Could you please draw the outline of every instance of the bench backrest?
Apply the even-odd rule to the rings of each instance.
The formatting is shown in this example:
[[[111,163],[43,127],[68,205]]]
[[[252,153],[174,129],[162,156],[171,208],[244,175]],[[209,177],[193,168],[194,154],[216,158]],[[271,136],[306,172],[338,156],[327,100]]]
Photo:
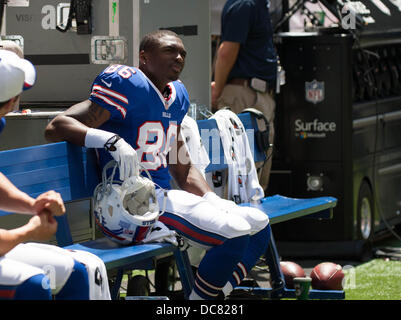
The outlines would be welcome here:
[[[53,190],[60,193],[65,202],[91,197],[94,189],[100,180],[99,177],[97,163],[94,151],[64,142],[56,143],[22,148],[18,149],[8,150],[0,152],[0,170],[14,185],[34,198],[46,191]],[[58,218],[59,227],[56,236],[58,243],[63,246],[72,243],[71,233],[68,226],[67,215]],[[12,214],[8,212],[0,211],[0,216]]]
[[[60,193],[64,201],[68,202],[91,197],[94,189],[100,181],[100,171],[98,167],[94,150],[76,146],[65,142],[49,144],[2,151],[0,153],[0,171],[17,187],[34,198],[50,189]],[[227,168],[220,138],[216,141],[211,138],[210,143],[204,143],[208,148],[211,163],[206,170],[208,172]],[[64,246],[72,244],[72,239],[66,214],[58,219],[59,226],[56,236],[59,245]],[[256,120],[248,113],[238,115],[246,129],[256,128]],[[214,119],[198,120],[199,130],[217,130],[217,125]],[[262,161],[265,153],[258,151],[256,145],[252,152],[256,161]],[[0,216],[11,214],[0,210]],[[254,134],[253,130],[247,130],[248,136]],[[253,137],[249,136],[250,140],[254,141]],[[214,158],[218,155],[219,159]],[[215,152],[217,147],[219,151]]]

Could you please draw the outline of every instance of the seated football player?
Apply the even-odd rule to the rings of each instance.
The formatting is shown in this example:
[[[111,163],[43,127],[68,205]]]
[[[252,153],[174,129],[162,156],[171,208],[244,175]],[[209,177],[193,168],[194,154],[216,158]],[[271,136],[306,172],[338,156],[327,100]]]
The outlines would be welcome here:
[[[199,265],[190,299],[217,299],[223,292],[226,296],[241,282],[267,248],[270,237],[270,227],[267,215],[256,208],[237,206],[234,202],[219,198],[211,189],[199,171],[191,163],[183,141],[180,137],[180,125],[189,107],[188,91],[178,77],[183,69],[187,53],[180,38],[171,31],[161,30],[146,35],[140,43],[139,68],[123,65],[111,65],[99,74],[93,82],[88,100],[78,103],[53,119],[46,128],[45,135],[49,142],[66,141],[89,148],[97,148],[102,168],[113,158],[119,165],[119,178],[123,181],[136,174],[137,158],[141,165],[150,175],[156,187],[156,195],[160,208],[165,208],[165,212],[159,217],[159,221],[182,236],[191,245],[208,249]],[[171,176],[175,179],[181,190],[171,190],[170,184]],[[147,233],[141,233],[139,237],[133,239],[133,243],[141,242]]]

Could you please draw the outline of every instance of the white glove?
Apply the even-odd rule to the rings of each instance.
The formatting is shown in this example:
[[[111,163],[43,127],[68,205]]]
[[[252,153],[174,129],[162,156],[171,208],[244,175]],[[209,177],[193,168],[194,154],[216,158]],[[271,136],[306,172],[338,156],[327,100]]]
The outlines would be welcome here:
[[[85,147],[90,148],[105,148],[109,151],[111,155],[117,162],[119,166],[120,176],[120,180],[124,181],[131,176],[139,175],[139,163],[136,151],[123,139],[114,133],[106,131],[93,128],[89,128],[86,133],[85,140]]]
[[[162,222],[158,221],[153,225],[152,229],[145,238],[142,242],[144,243],[157,242],[168,242],[176,246],[178,246],[178,240],[177,242],[176,232],[173,230],[168,229]]]
[[[120,138],[114,145],[115,151],[108,150],[113,158],[117,161],[119,168],[120,176],[120,180],[123,181],[132,176],[139,175],[139,163],[136,151],[124,139]]]

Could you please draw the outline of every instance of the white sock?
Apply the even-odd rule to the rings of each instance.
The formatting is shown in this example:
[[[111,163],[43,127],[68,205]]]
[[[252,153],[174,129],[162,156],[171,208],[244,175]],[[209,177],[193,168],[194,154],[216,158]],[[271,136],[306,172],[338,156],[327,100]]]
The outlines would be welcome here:
[[[222,288],[222,292],[223,292],[225,296],[227,296],[232,292],[233,288],[232,284],[228,281],[224,287]]]

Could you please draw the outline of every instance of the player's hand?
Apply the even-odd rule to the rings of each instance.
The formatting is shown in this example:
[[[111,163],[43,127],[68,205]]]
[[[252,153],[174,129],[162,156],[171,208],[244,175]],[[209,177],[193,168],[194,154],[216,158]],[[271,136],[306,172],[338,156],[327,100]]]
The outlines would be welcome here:
[[[57,222],[50,212],[47,210],[43,210],[43,211],[33,216],[29,221],[26,226],[29,230],[30,237],[29,238],[34,241],[44,241],[48,240],[56,233],[57,229]]]
[[[132,176],[139,175],[139,163],[136,151],[124,139],[120,138],[114,145],[116,151],[109,151],[112,156],[117,162],[119,166],[120,178],[123,181]]]
[[[65,212],[65,208],[64,203],[60,194],[52,190],[49,191],[44,193],[40,195],[36,198],[33,207],[34,205],[34,211],[35,213],[39,213],[43,211],[43,210],[47,210],[50,214],[56,216],[60,216],[64,214]]]
[[[213,80],[211,83],[211,100],[212,112],[216,111],[217,110],[217,106],[218,94],[216,89],[215,88],[215,83]]]

